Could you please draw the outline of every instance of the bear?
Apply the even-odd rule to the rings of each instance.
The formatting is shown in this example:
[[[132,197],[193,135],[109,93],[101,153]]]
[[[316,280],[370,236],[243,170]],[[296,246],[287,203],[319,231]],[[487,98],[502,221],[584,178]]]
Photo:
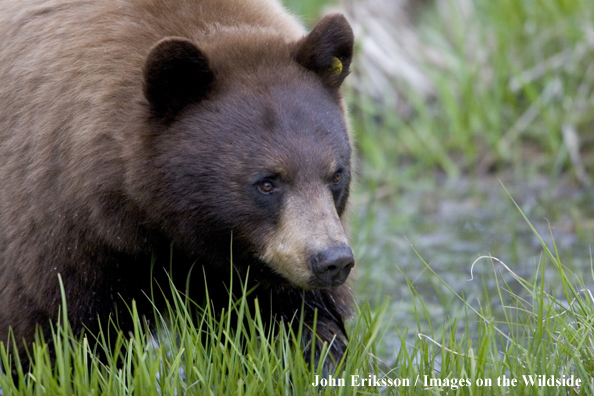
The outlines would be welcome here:
[[[75,331],[97,331],[101,322],[114,316],[123,330],[130,329],[128,306],[134,300],[140,313],[149,317],[154,309],[147,297],[153,284],[166,285],[170,276],[181,289],[188,282],[191,295],[199,301],[207,284],[210,303],[219,308],[228,306],[230,280],[236,277],[253,289],[250,299],[258,299],[263,318],[272,317],[287,323],[302,312],[307,329],[303,339],[317,360],[322,342],[331,343],[331,357],[337,362],[343,358],[348,340],[343,321],[352,313],[353,299],[348,280],[355,262],[348,238],[347,214],[354,159],[346,106],[340,89],[353,59],[354,36],[349,24],[341,13],[324,16],[309,32],[275,0],[11,0],[0,3],[0,303],[0,342],[8,343],[13,333],[17,352],[22,354],[39,329],[49,341],[51,324],[56,322],[61,304],[60,276],[68,306],[68,317]]]

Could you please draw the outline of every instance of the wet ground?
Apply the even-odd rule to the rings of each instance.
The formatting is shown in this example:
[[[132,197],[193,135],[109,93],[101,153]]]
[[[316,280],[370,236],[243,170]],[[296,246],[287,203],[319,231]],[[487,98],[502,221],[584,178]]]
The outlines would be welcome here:
[[[354,246],[358,260],[358,270],[354,288],[360,301],[369,298],[376,304],[386,296],[390,299],[390,313],[394,313],[394,325],[400,330],[411,328],[413,336],[418,326],[405,276],[413,285],[428,311],[434,329],[439,327],[451,317],[464,317],[463,305],[424,265],[422,259],[457,293],[462,294],[470,301],[479,300],[484,294],[484,288],[491,291],[490,295],[497,299],[495,276],[492,270],[502,271],[504,280],[508,281],[512,290],[521,294],[521,289],[501,264],[487,259],[479,260],[473,270],[474,280],[470,281],[472,263],[481,256],[497,257],[519,276],[533,280],[538,265],[542,262],[543,246],[513,202],[513,198],[547,245],[553,250],[553,238],[563,264],[594,291],[594,282],[591,270],[591,247],[594,242],[594,189],[579,186],[570,178],[553,182],[545,177],[502,177],[486,176],[465,178],[457,181],[446,181],[433,177],[409,183],[402,187],[380,187],[371,192],[361,187],[355,195],[355,203],[352,217]],[[544,279],[548,289],[554,293],[560,285],[557,271],[547,262]],[[387,333],[387,344],[391,343],[390,337],[396,337],[395,328]],[[422,318],[422,327],[428,328],[428,321]]]

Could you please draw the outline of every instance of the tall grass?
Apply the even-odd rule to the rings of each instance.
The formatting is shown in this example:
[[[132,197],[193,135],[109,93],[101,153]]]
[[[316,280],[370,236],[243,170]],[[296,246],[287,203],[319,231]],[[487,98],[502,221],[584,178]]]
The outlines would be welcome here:
[[[542,241],[543,253],[531,279],[523,279],[496,258],[482,257],[473,265],[472,274],[497,279],[496,296],[489,295],[488,288],[478,300],[468,301],[451,287],[419,256],[419,262],[455,296],[464,307],[465,315],[435,322],[411,282],[409,290],[419,328],[405,330],[392,321],[387,302],[373,308],[367,303],[361,304],[349,326],[350,341],[346,360],[339,365],[332,377],[345,380],[338,386],[315,386],[316,375],[322,377],[323,367],[304,361],[300,330],[295,333],[279,323],[272,329],[265,325],[258,311],[248,309],[247,291],[218,316],[209,308],[196,305],[175,289],[165,312],[156,314],[156,326],[149,326],[145,318],[139,316],[133,302],[130,311],[136,325],[130,334],[121,334],[111,347],[104,334],[99,334],[98,346],[106,355],[101,361],[91,348],[90,335],[74,336],[64,314],[55,328],[51,346],[39,340],[32,348],[32,365],[29,371],[23,370],[15,356],[11,356],[4,345],[0,344],[0,358],[4,367],[15,371],[0,374],[0,385],[5,395],[61,394],[109,395],[156,394],[261,395],[328,394],[349,395],[394,394],[403,395],[435,394],[486,395],[526,394],[543,395],[592,394],[594,370],[594,297],[583,285],[584,279],[565,268],[554,246],[549,247]],[[382,337],[387,330],[396,330],[397,339],[386,340]],[[397,356],[394,361],[382,361],[388,354]],[[484,264],[490,264],[492,271],[480,271]],[[564,382],[547,385],[551,378]],[[386,353],[386,348],[395,348],[397,353]]]
[[[588,178],[586,170],[594,166],[591,129],[594,124],[594,54],[592,47],[594,27],[594,2],[590,0],[521,0],[499,1],[475,0],[447,0],[435,2],[421,14],[414,30],[427,46],[439,53],[441,62],[427,62],[422,68],[434,87],[433,97],[426,99],[414,91],[405,89],[400,93],[413,106],[413,115],[406,118],[398,115],[388,102],[380,106],[364,97],[352,97],[350,101],[355,110],[355,124],[361,151],[372,176],[379,177],[396,166],[409,165],[423,169],[441,169],[454,178],[464,172],[478,173],[512,167],[517,170],[536,171],[556,175],[570,168],[583,183]]]
[[[32,347],[32,362],[30,370],[22,368],[17,356],[10,355],[4,345],[0,343],[0,356],[5,372],[0,374],[0,387],[6,395],[26,394],[71,395],[77,394],[94,395],[104,394],[109,395],[155,394],[164,395],[194,394],[201,395],[283,395],[317,393],[318,388],[312,384],[317,375],[322,376],[323,358],[318,365],[305,361],[301,341],[302,324],[296,333],[288,326],[278,323],[272,327],[265,325],[258,309],[248,309],[247,289],[237,301],[230,300],[228,308],[222,313],[214,313],[209,306],[203,307],[195,304],[173,288],[173,301],[169,301],[166,312],[156,314],[157,324],[151,327],[145,318],[138,315],[134,301],[130,313],[134,320],[134,330],[129,334],[120,333],[116,342],[109,343],[106,334],[74,336],[66,318],[63,314],[52,335],[53,345],[39,339]],[[354,339],[346,351],[348,359],[337,366],[337,374],[342,376],[365,375],[374,369],[373,353],[386,309],[373,313],[367,305],[362,308],[351,328]],[[88,341],[96,335],[99,343],[95,346],[106,356],[100,360]],[[346,384],[337,394],[353,394],[362,388]],[[320,394],[336,394],[332,388],[321,389]],[[63,313],[68,302],[64,301]]]
[[[477,273],[482,273],[483,281],[495,279],[497,285],[494,297],[486,286],[481,296],[468,300],[445,281],[419,254],[419,259],[427,269],[426,273],[435,277],[464,307],[465,316],[446,318],[442,324],[429,314],[422,299],[415,290],[413,283],[409,281],[409,291],[418,325],[413,338],[409,332],[398,329],[401,347],[395,360],[382,368],[386,372],[392,367],[391,375],[411,378],[411,386],[389,391],[401,395],[432,394],[485,395],[566,395],[573,394],[588,395],[594,393],[594,318],[594,296],[584,285],[583,274],[573,274],[561,261],[553,239],[552,246],[547,246],[543,239],[531,228],[542,244],[543,252],[530,279],[522,279],[507,265],[496,258],[488,256],[478,258],[469,270],[475,281],[479,281]],[[492,271],[482,271],[480,267],[490,267]]]

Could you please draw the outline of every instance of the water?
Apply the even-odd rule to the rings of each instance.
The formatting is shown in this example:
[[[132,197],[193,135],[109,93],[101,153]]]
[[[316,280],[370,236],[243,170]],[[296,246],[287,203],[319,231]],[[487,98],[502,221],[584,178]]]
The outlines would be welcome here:
[[[407,328],[417,330],[417,321],[411,296],[405,277],[412,283],[428,311],[434,329],[454,317],[464,318],[464,310],[458,299],[425,266],[415,250],[450,287],[478,307],[486,286],[494,300],[490,304],[499,306],[494,270],[501,271],[513,292],[522,295],[523,291],[503,265],[494,260],[480,259],[473,269],[474,280],[470,281],[472,263],[481,256],[493,256],[500,260],[516,274],[527,279],[533,278],[536,266],[542,261],[543,248],[540,242],[502,185],[508,190],[549,248],[553,249],[553,238],[563,264],[582,278],[586,286],[594,290],[594,283],[590,270],[590,247],[594,239],[594,191],[590,188],[580,188],[569,179],[553,182],[541,176],[523,180],[508,176],[501,182],[495,177],[466,178],[453,182],[431,179],[415,181],[399,188],[384,187],[368,192],[361,189],[355,196],[353,219],[353,240],[358,263],[358,270],[354,285],[359,301],[369,298],[373,301],[379,301],[385,296],[389,296],[395,322],[400,330]],[[558,288],[558,274],[549,262],[545,274],[547,289],[554,293]],[[385,343],[394,343],[394,353],[398,351],[395,332],[387,333]],[[422,331],[429,329],[428,319],[422,318]]]

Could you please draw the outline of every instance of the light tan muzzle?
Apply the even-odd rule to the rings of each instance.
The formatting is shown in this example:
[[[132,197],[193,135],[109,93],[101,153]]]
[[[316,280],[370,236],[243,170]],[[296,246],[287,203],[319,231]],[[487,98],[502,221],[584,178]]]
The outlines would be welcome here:
[[[270,239],[266,249],[260,258],[274,270],[295,285],[306,288],[327,288],[339,286],[345,282],[355,263],[345,231],[338,215],[330,192],[323,188],[323,191],[313,192],[301,196],[295,195],[288,197],[284,203],[278,229]]]

